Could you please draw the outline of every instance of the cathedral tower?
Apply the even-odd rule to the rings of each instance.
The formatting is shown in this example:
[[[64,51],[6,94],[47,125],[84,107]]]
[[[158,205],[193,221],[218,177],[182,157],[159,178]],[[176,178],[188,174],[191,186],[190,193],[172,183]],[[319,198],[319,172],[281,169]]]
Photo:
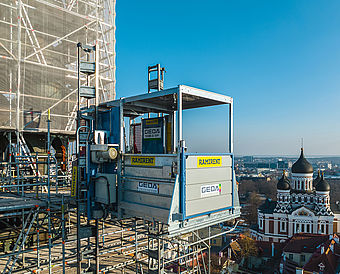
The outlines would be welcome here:
[[[292,188],[295,190],[305,192],[311,192],[313,189],[313,168],[312,166],[307,160],[304,156],[303,148],[301,148],[301,153],[299,159],[293,164],[292,169]]]

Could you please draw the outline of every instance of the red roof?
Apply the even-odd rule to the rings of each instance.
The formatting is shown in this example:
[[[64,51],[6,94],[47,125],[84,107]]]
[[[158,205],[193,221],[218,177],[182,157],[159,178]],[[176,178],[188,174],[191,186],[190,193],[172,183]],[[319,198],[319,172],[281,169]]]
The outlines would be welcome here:
[[[339,244],[337,243],[333,240],[328,240],[328,242],[323,245],[324,249],[324,251],[322,255],[321,252],[321,247],[318,248],[314,253],[308,262],[304,265],[303,269],[309,271],[314,272],[312,271],[318,272],[321,270],[320,267],[323,266],[323,273],[335,273],[339,258],[340,253],[336,253],[339,249]]]
[[[274,244],[274,256],[281,255],[282,249],[285,244],[286,243],[280,243],[264,241],[256,241],[256,245],[259,251],[259,256],[264,257],[271,257],[272,255],[272,244]]]
[[[316,234],[304,233],[298,233],[293,236],[289,239],[287,240],[286,245],[283,249],[284,252],[297,253],[302,253],[300,252],[309,253],[314,253],[317,247],[329,240],[329,235]]]

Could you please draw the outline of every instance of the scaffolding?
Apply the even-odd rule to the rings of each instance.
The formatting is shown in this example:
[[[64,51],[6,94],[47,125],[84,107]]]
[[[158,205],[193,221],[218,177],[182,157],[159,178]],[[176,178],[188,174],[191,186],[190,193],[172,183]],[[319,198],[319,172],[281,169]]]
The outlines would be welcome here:
[[[95,45],[98,50],[98,59],[96,63],[98,87],[98,102],[104,102],[115,98],[115,0],[1,0],[0,5],[0,78],[0,136],[1,140],[0,149],[3,155],[0,159],[0,221],[3,232],[0,238],[0,268],[3,273],[22,272],[27,273],[49,271],[61,265],[61,272],[65,273],[66,262],[72,263],[73,255],[72,244],[76,242],[74,205],[69,198],[69,173],[71,169],[72,151],[72,143],[68,151],[66,173],[62,174],[59,163],[51,145],[51,133],[55,136],[65,135],[74,138],[76,124],[78,78],[77,80],[77,58],[76,43],[81,42]],[[47,142],[38,149],[33,149],[31,137],[40,142]],[[90,77],[80,79],[80,84],[95,81]]]
[[[50,108],[52,124],[51,133],[62,134],[74,134],[77,102],[77,57],[76,44],[80,42],[96,45],[99,50],[98,71],[98,98],[101,103],[115,98],[115,1],[105,0],[1,0],[0,5],[0,67],[1,71],[0,80],[0,130],[15,130],[19,132],[47,132],[47,112]],[[84,76],[80,82],[87,81]]]
[[[28,176],[25,172],[31,170],[30,163],[24,157],[15,155],[13,161],[5,164],[11,167],[12,172],[8,172],[2,179],[0,198],[0,223],[8,228],[1,233],[0,240],[0,270],[4,273],[68,273],[77,269],[77,257],[79,253],[75,252],[78,238],[77,231],[77,217],[73,202],[69,194],[69,187],[59,187],[57,177],[49,172],[45,175]],[[209,273],[210,259],[210,240],[220,235],[211,235],[209,230],[208,237],[200,238],[200,233],[196,231],[173,237],[168,237],[166,227],[158,222],[151,222],[141,219],[135,218],[120,220],[108,218],[104,220],[90,222],[82,216],[79,223],[88,230],[83,230],[80,238],[81,244],[82,268],[91,273],[147,273]],[[47,162],[34,156],[34,164],[47,166]],[[47,193],[43,190],[44,186],[49,187]],[[230,231],[225,231],[220,234],[225,234]]]
[[[82,269],[87,273],[210,273],[210,259],[211,239],[226,234],[232,231],[221,229],[221,233],[213,235],[209,225],[208,236],[203,237],[199,230],[170,237],[164,224],[139,218],[117,219],[113,214],[98,220],[88,220],[84,215],[78,216],[76,201],[70,194],[69,176],[61,174],[61,165],[52,149],[51,134],[75,136],[78,104],[86,106],[86,100],[78,100],[78,87],[95,86],[96,90],[95,104],[115,100],[115,0],[1,0],[0,5],[0,111],[0,133],[8,139],[7,158],[0,162],[0,225],[2,229],[0,235],[0,272],[5,273],[72,273],[76,271],[80,260]],[[33,152],[24,133],[37,134],[45,134],[46,138],[45,153]],[[92,75],[83,75],[78,79],[78,63],[81,59],[82,63],[95,61],[96,73]],[[92,61],[82,50],[78,59],[76,46],[79,42],[85,45],[92,45],[96,50],[96,57]],[[74,149],[68,149],[68,159],[72,159]],[[67,164],[67,171],[71,171],[70,160]],[[80,225],[83,229],[77,232]]]
[[[49,130],[51,122],[48,115],[47,123],[48,128],[47,156],[27,154],[21,143],[17,142],[10,145],[10,161],[1,163],[3,172],[0,187],[0,222],[2,229],[0,236],[0,272],[5,273],[71,273],[77,270],[79,255],[81,255],[81,269],[86,273],[210,273],[211,238],[212,239],[233,231],[220,228],[220,233],[213,234],[210,227],[206,228],[210,232],[204,236],[199,231],[195,231],[170,237],[167,226],[160,222],[153,222],[140,218],[132,218],[118,219],[112,216],[98,220],[89,220],[83,215],[77,215],[76,202],[70,195],[70,186],[66,184],[61,184],[58,175],[59,165],[51,151],[50,134]],[[82,228],[80,235],[77,229],[79,224]],[[80,240],[80,251],[76,252],[78,244]],[[46,172],[37,172],[44,169]]]

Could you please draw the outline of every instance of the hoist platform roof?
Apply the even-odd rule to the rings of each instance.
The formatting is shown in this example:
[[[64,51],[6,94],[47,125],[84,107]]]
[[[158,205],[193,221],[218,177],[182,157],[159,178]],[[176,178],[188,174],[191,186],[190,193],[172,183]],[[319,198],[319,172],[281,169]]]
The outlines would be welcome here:
[[[159,113],[157,112],[170,113],[178,110],[178,97],[182,100],[182,110],[211,106],[227,104],[230,104],[234,101],[231,97],[224,95],[204,90],[182,85],[177,86],[177,87],[159,91],[123,98],[116,100],[103,103],[99,106],[106,107],[117,107],[122,104],[124,111],[124,116],[137,116],[146,113],[152,112]]]

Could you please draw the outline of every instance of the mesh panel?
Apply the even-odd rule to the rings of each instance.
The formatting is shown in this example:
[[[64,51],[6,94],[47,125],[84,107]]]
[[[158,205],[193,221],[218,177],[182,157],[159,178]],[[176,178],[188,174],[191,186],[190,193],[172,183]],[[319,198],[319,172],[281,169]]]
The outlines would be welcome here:
[[[77,95],[77,42],[93,45],[97,42],[99,47],[99,84],[97,88],[101,102],[114,99],[115,74],[114,57],[114,12],[113,1],[105,0],[99,1],[99,8],[95,9],[97,1],[82,0],[23,0],[19,1],[7,0],[2,0],[0,6],[0,129],[15,129],[17,120],[19,120],[19,129],[30,131],[46,131],[47,110],[51,108],[52,131],[58,133],[74,133],[75,123],[74,123]],[[18,77],[19,65],[19,56],[21,56],[20,69],[20,77]],[[17,98],[19,78],[20,78],[19,99]],[[92,76],[89,84],[94,85],[95,80]],[[83,78],[80,83],[85,85],[85,78]],[[21,27],[20,42],[18,32]],[[21,11],[21,18],[18,25],[18,19]],[[85,58],[83,52],[81,58]]]

